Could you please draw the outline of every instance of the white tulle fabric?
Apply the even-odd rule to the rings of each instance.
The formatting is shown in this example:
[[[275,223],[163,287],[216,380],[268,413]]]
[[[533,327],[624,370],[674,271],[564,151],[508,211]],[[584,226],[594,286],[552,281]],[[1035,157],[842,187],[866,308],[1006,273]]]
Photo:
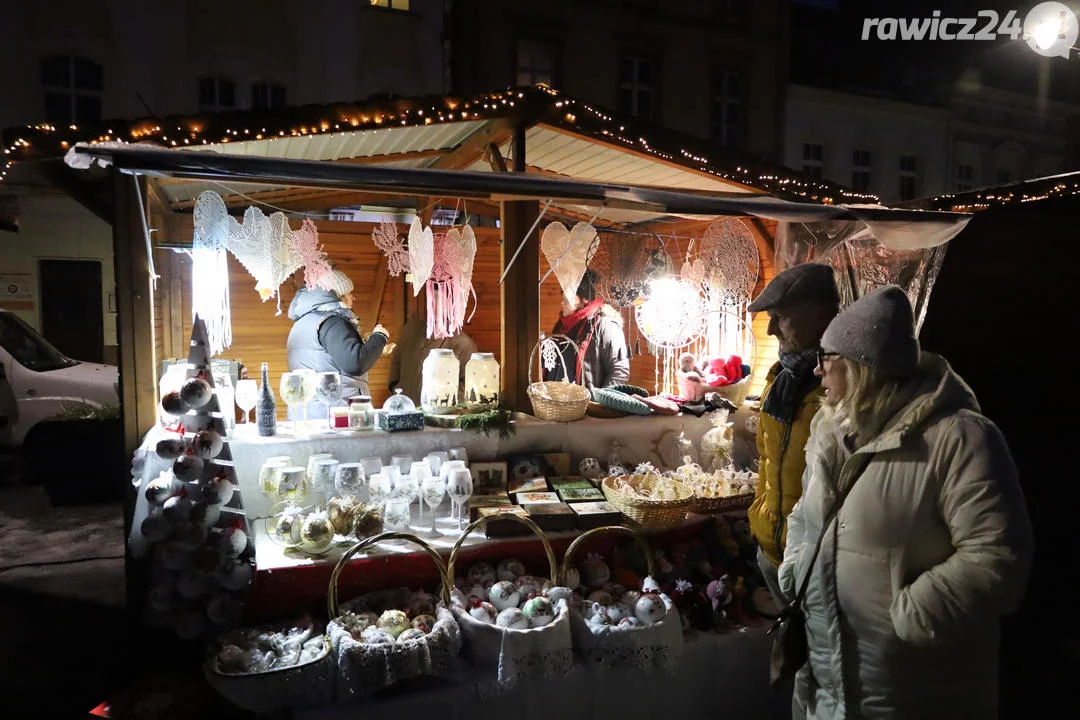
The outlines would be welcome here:
[[[481,696],[497,695],[513,689],[522,681],[562,677],[571,673],[574,664],[569,613],[565,600],[555,604],[556,615],[554,621],[543,627],[524,630],[513,630],[482,622],[472,617],[466,610],[468,598],[456,587],[452,592],[452,610],[463,632],[465,652],[480,676],[478,690]]]
[[[406,680],[426,676],[455,680],[461,678],[460,655],[462,644],[461,631],[451,612],[441,605],[436,608],[436,622],[431,632],[422,638],[399,644],[371,644],[358,641],[335,619],[329,623],[327,629],[337,666],[337,698],[342,701],[364,696]]]
[[[574,646],[580,656],[589,667],[597,671],[604,671],[619,668],[631,668],[649,673],[661,672],[672,676],[678,667],[683,653],[683,636],[681,620],[677,609],[667,595],[661,594],[667,609],[665,617],[654,625],[633,627],[625,626],[598,626],[587,622],[583,616],[574,609],[569,613]]]

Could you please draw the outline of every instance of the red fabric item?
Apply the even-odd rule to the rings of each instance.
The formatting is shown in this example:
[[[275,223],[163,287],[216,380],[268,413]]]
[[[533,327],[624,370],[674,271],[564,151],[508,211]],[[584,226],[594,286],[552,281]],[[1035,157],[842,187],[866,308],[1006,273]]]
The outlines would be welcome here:
[[[655,413],[659,415],[677,415],[680,411],[678,405],[668,398],[661,396],[653,396],[640,399]]]
[[[580,381],[585,356],[596,329],[595,317],[601,310],[603,306],[603,299],[596,299],[584,305],[569,315],[560,317],[554,328],[554,334],[562,334],[571,338],[578,346],[574,381]]]
[[[707,358],[703,363],[703,372],[705,376],[705,385],[712,387],[718,387],[732,384],[742,379],[742,360],[740,356],[733,355],[728,358],[716,357]]]

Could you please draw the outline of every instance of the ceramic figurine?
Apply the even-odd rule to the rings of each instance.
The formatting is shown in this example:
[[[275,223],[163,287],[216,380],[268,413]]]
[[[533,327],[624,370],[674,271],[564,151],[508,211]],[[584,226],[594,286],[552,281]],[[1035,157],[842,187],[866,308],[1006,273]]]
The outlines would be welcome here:
[[[470,616],[481,622],[489,624],[493,624],[499,611],[491,604],[475,598],[469,611]]]
[[[621,627],[642,627],[643,623],[634,616],[626,616],[619,621],[618,626]]]
[[[590,479],[595,479],[601,477],[603,473],[599,462],[596,458],[588,457],[581,460],[578,467],[580,474],[584,477]]]

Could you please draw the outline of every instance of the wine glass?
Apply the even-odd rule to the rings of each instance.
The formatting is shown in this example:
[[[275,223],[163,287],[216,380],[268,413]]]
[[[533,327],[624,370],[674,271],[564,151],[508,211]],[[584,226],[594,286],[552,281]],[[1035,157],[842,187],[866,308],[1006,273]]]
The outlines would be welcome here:
[[[303,422],[306,426],[308,419],[308,405],[315,396],[317,383],[317,373],[313,370],[304,368],[296,371],[301,374],[301,390],[303,398],[302,412],[303,416]]]
[[[334,483],[335,487],[339,495],[346,496],[360,497],[360,492],[363,486],[365,478],[363,467],[360,463],[338,463]]]
[[[411,522],[410,497],[402,495],[393,495],[386,502],[384,514],[384,526],[386,530],[393,531],[400,531],[407,530]]]
[[[330,409],[341,400],[342,393],[341,374],[335,371],[329,372],[321,372],[316,375],[315,384],[315,395],[317,399],[327,407],[327,417],[330,418]]]
[[[442,463],[440,470],[440,478],[446,483],[449,478],[450,471],[456,468],[465,468],[467,467],[464,461],[460,460],[449,460]],[[458,518],[452,503],[451,513],[451,517],[455,519]]]
[[[286,500],[296,502],[305,496],[307,492],[306,468],[302,466],[293,466],[289,467],[278,467],[273,471],[275,480],[274,497],[278,500]]]
[[[392,493],[393,486],[389,477],[385,473],[378,472],[369,476],[368,485],[370,501],[381,509],[383,505]]]
[[[396,455],[391,457],[391,465],[398,467],[401,473],[405,474],[409,473],[414,459],[410,456]]]
[[[218,399],[218,406],[224,421],[227,433],[231,433],[235,425],[235,389],[228,372],[217,371],[212,373],[214,384],[214,393]]]
[[[470,470],[466,467],[454,467],[449,472],[447,478],[447,492],[452,502],[457,504],[459,512],[458,529],[463,529],[463,519],[462,504],[471,497],[473,490],[473,484]]]
[[[267,496],[273,498],[275,495],[275,489],[279,480],[275,477],[276,472],[290,466],[288,459],[278,459],[270,458],[261,466],[259,476],[259,489]]]
[[[331,457],[315,459],[311,464],[311,469],[309,473],[310,482],[313,490],[328,499],[335,493],[337,469],[341,462]]]
[[[402,474],[399,479],[394,488],[396,493],[403,496],[411,503],[414,499],[419,500],[420,494],[420,485],[417,479],[412,474],[406,475]]]
[[[431,529],[427,536],[431,538],[436,538],[442,536],[436,529],[436,507],[441,503],[446,491],[446,487],[444,482],[440,477],[434,476],[429,476],[421,482],[421,489],[423,501],[427,502],[431,515]]]
[[[289,413],[292,417],[293,429],[294,433],[297,433],[299,427],[295,408],[304,403],[304,378],[303,374],[299,372],[287,371],[282,374],[280,384],[280,393],[283,400],[289,408]]]
[[[429,463],[432,473],[436,475],[440,474],[442,464],[450,459],[447,451],[433,451],[423,458]]]
[[[244,423],[251,423],[250,412],[255,408],[258,398],[258,389],[257,382],[253,379],[242,379],[237,382],[235,389],[235,401],[237,406],[244,412]]]
[[[456,447],[449,449],[448,454],[450,460],[458,460],[467,463],[468,461],[468,455],[466,447]]]
[[[410,467],[412,477],[418,488],[422,485],[424,481],[432,476],[430,465],[425,461],[414,461]],[[418,521],[423,523],[423,503],[419,501],[419,493],[418,496]]]

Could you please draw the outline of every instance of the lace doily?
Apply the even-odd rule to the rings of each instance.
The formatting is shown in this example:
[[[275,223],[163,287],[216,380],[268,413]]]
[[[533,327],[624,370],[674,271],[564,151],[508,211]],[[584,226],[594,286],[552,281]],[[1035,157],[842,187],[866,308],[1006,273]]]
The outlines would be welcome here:
[[[430,227],[424,228],[419,218],[414,218],[409,230],[408,243],[408,250],[413,287],[414,297],[419,294],[420,288],[424,286],[431,275],[434,263],[434,237]]]
[[[319,243],[317,227],[312,219],[306,217],[302,222],[300,230],[293,234],[294,248],[299,258],[300,264],[305,269],[305,283],[308,289],[320,288],[324,290],[332,290],[332,270],[326,254]]]
[[[699,256],[704,266],[704,279],[710,290],[725,304],[738,304],[748,301],[756,283],[759,272],[759,254],[751,232],[741,220],[728,218],[714,222],[705,231]]]
[[[541,248],[559,282],[565,296],[569,301],[575,296],[579,285],[598,246],[598,239],[596,231],[589,223],[579,222],[569,231],[562,223],[552,222],[544,230],[541,237]]]
[[[575,648],[588,665],[600,671],[616,668],[630,667],[647,673],[662,672],[671,675],[676,671],[683,652],[683,638],[681,621],[678,611],[668,596],[661,594],[668,611],[662,620],[652,625],[637,627],[615,626],[598,626],[588,623],[577,611],[571,611],[571,625]]]
[[[410,259],[409,252],[398,233],[396,224],[391,219],[383,218],[380,223],[372,232],[373,243],[382,251],[387,258],[387,267],[389,275],[393,277],[409,272],[410,266]]]
[[[460,629],[452,614],[442,605],[436,608],[436,622],[431,632],[422,638],[402,644],[371,644],[359,642],[335,620],[330,622],[327,629],[337,664],[339,701],[366,695],[409,679],[428,676],[456,679],[460,676],[459,658],[462,642]]]

